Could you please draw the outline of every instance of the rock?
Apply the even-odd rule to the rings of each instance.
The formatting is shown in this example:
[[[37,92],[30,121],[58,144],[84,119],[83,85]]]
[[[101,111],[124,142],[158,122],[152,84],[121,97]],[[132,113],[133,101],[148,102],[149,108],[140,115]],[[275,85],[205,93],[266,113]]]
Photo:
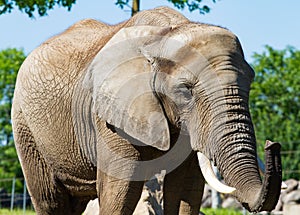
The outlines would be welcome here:
[[[211,191],[211,187],[209,185],[205,184],[203,195],[201,204],[201,208],[208,208],[212,206]]]
[[[271,214],[274,215],[283,215],[283,212],[281,211],[272,211]],[[266,213],[269,214],[271,213]]]
[[[283,196],[282,200],[285,206],[285,204],[300,204],[300,190],[295,190],[291,192],[284,196]]]
[[[233,197],[229,197],[225,199],[222,204],[222,208],[228,208],[241,209],[243,208],[239,202],[234,198]]]
[[[98,198],[95,199],[90,201],[87,206],[85,211],[84,211],[83,215],[94,215],[99,213],[99,209]]]
[[[283,182],[288,186],[287,189],[286,189],[282,191],[278,202],[274,210],[275,211],[282,211],[283,209],[283,203],[284,205],[283,199],[285,199],[288,194],[293,191],[298,189],[299,187],[299,182],[297,180],[293,179],[289,179]]]
[[[294,190],[298,189],[299,182],[297,180],[293,179],[289,179],[285,181],[285,182],[288,187],[285,191],[284,189],[284,192],[288,193]]]
[[[147,215],[152,215],[154,211],[155,210],[152,210],[151,206],[147,204],[147,202],[150,196],[148,192],[144,192],[143,190],[141,197],[135,210],[133,214],[134,215],[140,215],[144,214]]]
[[[203,198],[209,198],[207,197],[211,196],[211,192],[212,188],[207,184],[205,184],[203,194]]]
[[[295,215],[299,214],[300,209],[300,205],[298,204],[299,205],[295,204],[285,204],[283,207],[283,214],[286,215]]]
[[[274,211],[282,211],[283,204],[282,199],[282,195],[280,195],[279,199],[275,208]]]
[[[165,174],[165,172],[163,172],[154,176],[156,177],[152,179],[145,183],[145,184],[142,195],[134,212],[133,215],[163,215],[163,181]]]

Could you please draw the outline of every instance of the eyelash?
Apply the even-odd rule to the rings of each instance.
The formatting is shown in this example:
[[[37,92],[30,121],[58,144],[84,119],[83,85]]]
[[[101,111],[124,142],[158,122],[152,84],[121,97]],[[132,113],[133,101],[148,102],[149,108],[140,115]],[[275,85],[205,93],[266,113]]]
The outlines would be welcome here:
[[[180,91],[187,99],[189,96],[193,96],[193,86],[190,84],[181,84],[180,86],[179,84],[179,89],[181,89]],[[190,92],[189,93],[189,95],[187,95],[186,91]]]

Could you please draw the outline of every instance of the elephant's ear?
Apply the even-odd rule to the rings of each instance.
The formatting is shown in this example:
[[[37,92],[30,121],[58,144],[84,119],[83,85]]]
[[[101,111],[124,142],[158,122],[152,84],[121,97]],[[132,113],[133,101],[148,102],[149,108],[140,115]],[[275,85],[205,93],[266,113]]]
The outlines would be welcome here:
[[[155,147],[161,150],[168,150],[170,146],[170,137],[168,123],[163,110],[158,99],[154,94],[151,86],[154,73],[151,72],[151,66],[145,57],[141,54],[140,47],[161,39],[171,28],[166,28],[150,26],[137,26],[122,29],[112,37],[104,47],[99,52],[89,67],[84,82],[84,86],[90,88],[93,98],[93,111],[102,119],[122,130],[129,135],[147,145]]]

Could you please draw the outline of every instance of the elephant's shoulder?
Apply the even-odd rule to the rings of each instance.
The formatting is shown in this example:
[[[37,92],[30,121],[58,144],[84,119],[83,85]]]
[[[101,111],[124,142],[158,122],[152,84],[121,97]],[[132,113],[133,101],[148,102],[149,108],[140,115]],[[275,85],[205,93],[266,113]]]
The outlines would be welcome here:
[[[36,72],[63,74],[71,73],[74,75],[79,74],[94,57],[100,49],[104,46],[114,27],[105,24],[91,19],[86,19],[76,23],[63,32],[47,40],[34,50],[26,59],[25,64],[31,67]],[[22,67],[26,69],[29,67]]]
[[[67,29],[66,32],[71,31],[82,29],[90,29],[101,30],[105,29],[110,28],[110,25],[107,24],[93,19],[84,19],[82,20],[77,22]]]
[[[73,25],[61,33],[51,38],[43,43],[42,46],[51,46],[58,47],[66,46],[65,51],[72,49],[72,53],[79,51],[81,52],[88,51],[88,52],[100,43],[106,37],[108,36],[113,29],[113,27],[104,23],[91,19],[86,19],[78,22]]]

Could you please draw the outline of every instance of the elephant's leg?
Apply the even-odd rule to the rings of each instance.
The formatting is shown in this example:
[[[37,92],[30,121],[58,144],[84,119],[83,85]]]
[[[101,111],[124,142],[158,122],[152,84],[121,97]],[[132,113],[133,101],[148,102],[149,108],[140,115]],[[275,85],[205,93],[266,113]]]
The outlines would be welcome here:
[[[205,181],[199,167],[198,160],[196,155],[195,153],[191,159],[191,161],[190,166],[185,176],[184,183],[184,185],[181,198],[180,211],[179,215],[198,215],[199,213],[204,187]]]
[[[90,198],[84,197],[86,198],[79,197],[69,196],[69,200],[67,204],[67,207],[68,213],[65,214],[76,214],[81,215],[84,211],[86,209],[88,202],[92,199]]]
[[[141,154],[136,147],[131,144],[128,139],[119,136],[113,127],[98,119],[97,124],[99,133],[98,135],[97,154],[98,160],[97,169],[97,191],[100,205],[99,212],[100,214],[121,215],[128,215],[133,213],[141,195],[144,181],[134,181],[134,174],[140,174],[135,172],[138,162],[141,161]]]
[[[183,190],[184,180],[187,168],[189,162],[185,161],[184,163],[171,172],[165,175],[163,189],[164,210],[164,214],[167,215],[178,215],[179,213],[180,204],[181,200],[181,194]]]
[[[199,167],[196,154],[192,153],[187,160],[186,160],[177,168],[173,171],[166,175],[164,181],[164,215],[176,215],[178,214],[183,215],[190,215],[199,214],[199,212],[202,196],[204,184],[204,180]]]
[[[109,176],[105,173],[101,173],[101,181],[99,185],[100,189],[99,190],[99,194],[100,206],[99,213],[100,215],[104,214],[117,215],[132,215],[140,198],[143,187],[144,182],[134,181],[127,181],[118,179],[114,177]]]
[[[42,154],[37,149],[35,140],[30,130],[21,116],[14,120],[14,135],[16,147],[28,188],[35,210],[38,215],[69,215],[81,214],[85,207],[86,201],[83,202],[79,199],[71,197],[60,182],[55,176],[49,167]]]

